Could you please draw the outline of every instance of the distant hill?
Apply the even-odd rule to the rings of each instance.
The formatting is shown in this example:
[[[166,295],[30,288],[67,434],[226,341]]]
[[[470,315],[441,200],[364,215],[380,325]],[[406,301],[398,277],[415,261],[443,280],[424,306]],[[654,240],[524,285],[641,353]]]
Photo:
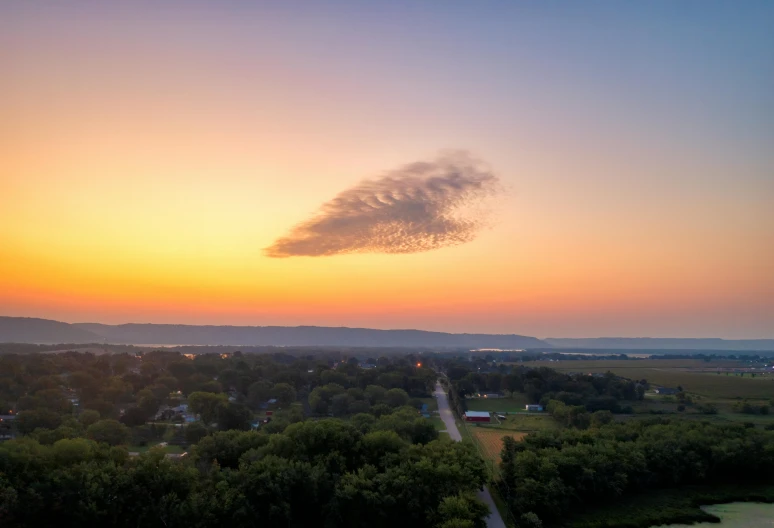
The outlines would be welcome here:
[[[500,348],[504,349],[544,347],[548,345],[539,339],[517,335],[455,334],[414,330],[380,330],[360,328],[303,326],[297,327],[267,326],[210,326],[143,324],[105,325],[93,323],[74,324],[74,326],[101,336],[109,342],[129,344],[190,345],[261,345],[284,346],[336,346],[359,347],[425,347]]]
[[[713,350],[732,351],[774,351],[774,339],[738,340],[728,340],[716,338],[547,338],[543,340],[555,348],[592,349],[641,350],[700,350],[709,351]]]
[[[304,326],[296,327],[270,326],[221,326],[146,324],[107,325],[96,323],[83,323],[71,324],[50,320],[34,318],[0,317],[0,342],[48,344],[71,343],[103,343],[137,345],[192,345],[384,347],[528,349],[563,348],[561,349],[631,351],[635,350],[704,351],[774,351],[774,339],[746,340],[647,338],[551,338],[542,340],[532,337],[510,334],[456,334],[415,330],[381,330],[361,328]]]
[[[70,343],[90,343],[103,341],[101,337],[86,330],[66,323],[50,320],[34,318],[10,317],[0,317],[0,342],[32,343],[45,344]]]
[[[95,323],[70,324],[42,319],[0,317],[0,342],[35,343],[43,344],[58,343],[100,343],[150,345],[322,346],[363,347],[487,348],[513,349],[549,347],[547,343],[535,338],[520,335],[454,334],[416,330],[381,330],[343,327],[217,326],[141,324],[107,325]]]

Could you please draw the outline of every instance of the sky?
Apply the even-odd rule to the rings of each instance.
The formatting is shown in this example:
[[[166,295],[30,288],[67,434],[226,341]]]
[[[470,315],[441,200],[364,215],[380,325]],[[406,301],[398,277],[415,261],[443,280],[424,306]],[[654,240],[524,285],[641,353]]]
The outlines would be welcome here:
[[[332,2],[5,2],[0,9],[0,315],[43,317],[69,322],[356,326],[522,334],[543,337],[612,336],[774,338],[774,15],[774,3],[766,1],[540,2],[451,1]]]

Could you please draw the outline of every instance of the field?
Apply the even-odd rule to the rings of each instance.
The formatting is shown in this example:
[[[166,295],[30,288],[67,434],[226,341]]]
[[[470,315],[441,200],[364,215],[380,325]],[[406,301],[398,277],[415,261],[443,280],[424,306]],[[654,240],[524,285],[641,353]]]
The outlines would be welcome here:
[[[516,393],[513,398],[484,398],[466,399],[468,410],[475,411],[504,412],[524,412],[526,403],[530,403],[524,394]]]
[[[753,379],[749,373],[742,376],[737,374],[713,371],[717,369],[731,368],[743,366],[737,361],[722,361],[706,362],[699,360],[588,360],[568,361],[535,362],[536,365],[544,366],[565,372],[605,373],[609,371],[619,376],[632,379],[645,379],[650,383],[658,386],[673,387],[682,386],[687,393],[694,394],[707,398],[732,399],[754,399],[767,400],[774,397],[774,374],[758,375]]]
[[[527,414],[508,415],[505,420],[499,420],[498,428],[526,433],[548,430],[556,430],[559,426],[551,416],[546,413]]]
[[[470,434],[481,453],[488,466],[496,472],[500,461],[500,454],[502,450],[502,439],[507,436],[513,437],[514,439],[519,440],[524,437],[526,433],[498,428],[467,426]]]

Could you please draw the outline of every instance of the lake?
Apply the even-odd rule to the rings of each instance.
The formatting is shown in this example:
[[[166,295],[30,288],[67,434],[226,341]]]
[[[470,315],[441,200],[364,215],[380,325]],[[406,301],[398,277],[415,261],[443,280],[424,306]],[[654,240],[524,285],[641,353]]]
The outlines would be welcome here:
[[[758,528],[774,528],[774,504],[742,502],[733,502],[735,503],[721,504],[701,507],[703,510],[720,518],[721,524],[711,523],[700,523],[691,525],[675,524],[657,527],[652,528]]]

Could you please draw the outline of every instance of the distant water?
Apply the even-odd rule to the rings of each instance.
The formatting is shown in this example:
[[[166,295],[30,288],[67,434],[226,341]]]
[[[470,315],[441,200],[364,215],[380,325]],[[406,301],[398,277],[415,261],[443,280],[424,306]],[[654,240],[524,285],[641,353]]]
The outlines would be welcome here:
[[[732,503],[707,506],[702,507],[703,510],[720,518],[722,523],[700,523],[691,525],[679,524],[675,524],[657,527],[652,528],[774,528],[774,504],[743,502],[736,502]]]

